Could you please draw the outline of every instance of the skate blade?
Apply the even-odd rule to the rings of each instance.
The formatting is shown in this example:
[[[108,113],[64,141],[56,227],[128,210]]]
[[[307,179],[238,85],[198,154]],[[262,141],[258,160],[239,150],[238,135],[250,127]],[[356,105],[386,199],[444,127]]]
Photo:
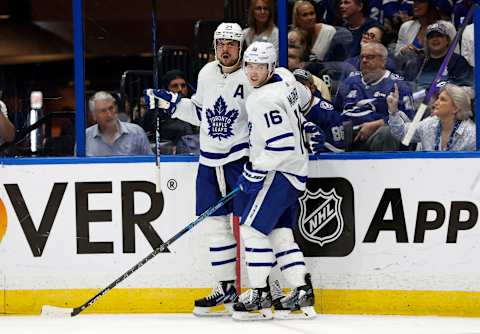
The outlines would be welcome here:
[[[306,320],[315,318],[317,314],[313,306],[309,306],[307,307],[303,307],[299,310],[292,311],[288,310],[275,310],[274,314],[274,318],[280,320],[302,319]]]
[[[193,313],[195,316],[202,317],[215,317],[226,316],[230,316],[232,315],[232,311],[233,305],[232,303],[222,305],[213,307],[194,307]]]
[[[244,312],[233,311],[232,317],[234,320],[241,321],[251,321],[264,320],[268,320],[273,319],[273,315],[272,311],[269,307],[268,309],[264,309],[256,311]]]

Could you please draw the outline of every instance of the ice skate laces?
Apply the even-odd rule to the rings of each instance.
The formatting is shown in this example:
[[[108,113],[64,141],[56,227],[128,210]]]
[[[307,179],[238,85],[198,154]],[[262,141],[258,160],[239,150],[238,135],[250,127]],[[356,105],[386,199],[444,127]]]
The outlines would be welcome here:
[[[240,295],[239,298],[239,302],[246,304],[246,303],[250,304],[255,303],[259,296],[258,290],[256,289],[250,289]]]
[[[222,286],[222,283],[218,283],[216,287],[212,289],[212,293],[204,298],[208,301],[212,300],[216,300],[220,297],[224,296],[225,294],[224,290]]]
[[[279,300],[284,297],[283,292],[281,288],[280,284],[278,280],[274,280],[271,285],[270,290],[272,298],[272,300]]]

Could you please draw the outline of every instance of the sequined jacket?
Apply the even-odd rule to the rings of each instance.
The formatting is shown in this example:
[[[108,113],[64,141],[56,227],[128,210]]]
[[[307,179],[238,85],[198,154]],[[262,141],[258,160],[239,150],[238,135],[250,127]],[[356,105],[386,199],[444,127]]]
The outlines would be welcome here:
[[[421,143],[421,149],[424,151],[435,151],[437,139],[437,128],[440,122],[436,116],[430,116],[420,122],[412,138],[412,143]],[[476,151],[476,131],[474,122],[471,120],[465,120],[460,123],[454,135],[449,150],[452,151]],[[389,115],[388,124],[393,135],[400,140],[404,137],[411,123],[402,117],[400,112]],[[443,145],[438,145],[441,151]]]

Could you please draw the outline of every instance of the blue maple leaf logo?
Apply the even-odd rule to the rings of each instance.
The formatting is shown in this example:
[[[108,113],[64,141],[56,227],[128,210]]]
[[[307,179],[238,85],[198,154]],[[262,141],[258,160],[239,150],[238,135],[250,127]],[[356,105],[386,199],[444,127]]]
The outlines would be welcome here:
[[[216,101],[214,105],[213,110],[207,108],[206,115],[208,123],[208,131],[210,136],[214,138],[218,138],[219,140],[226,139],[233,136],[233,125],[238,117],[239,111],[235,109],[228,110],[227,106],[223,98],[220,96]]]

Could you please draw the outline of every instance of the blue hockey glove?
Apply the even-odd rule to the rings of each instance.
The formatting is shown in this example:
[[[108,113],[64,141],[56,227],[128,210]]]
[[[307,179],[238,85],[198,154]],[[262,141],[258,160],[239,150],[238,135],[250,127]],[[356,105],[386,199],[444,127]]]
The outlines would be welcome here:
[[[244,169],[237,182],[237,184],[244,193],[250,194],[254,194],[260,191],[263,186],[264,180],[268,172],[253,169],[251,163],[252,162],[248,162],[244,165]]]
[[[181,97],[179,94],[171,92],[167,90],[163,89],[145,89],[144,92],[145,98],[145,102],[147,106],[150,110],[154,110],[156,106],[157,107],[166,111],[171,116],[175,111],[177,103],[180,101]]]
[[[326,137],[323,131],[315,124],[311,122],[306,122],[302,125],[308,145],[309,152],[317,156],[321,152],[325,151],[325,146],[324,148]]]

